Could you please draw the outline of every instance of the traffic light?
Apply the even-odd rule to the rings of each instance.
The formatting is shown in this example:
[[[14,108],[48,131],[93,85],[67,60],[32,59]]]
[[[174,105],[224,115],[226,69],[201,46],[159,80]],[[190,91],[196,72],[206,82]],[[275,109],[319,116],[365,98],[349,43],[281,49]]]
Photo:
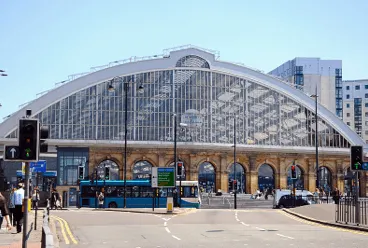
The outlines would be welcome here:
[[[105,167],[105,180],[110,180],[110,167]]]
[[[297,166],[293,165],[291,167],[291,179],[297,179],[296,167]]]
[[[81,180],[85,179],[84,178],[84,167],[83,166],[79,166],[78,169],[78,178]]]
[[[234,186],[234,190],[237,190],[237,180],[234,180],[233,182]]]
[[[19,143],[20,159],[24,161],[32,161],[36,162],[38,161],[39,149],[39,121],[36,119],[20,119],[19,122]]]
[[[45,126],[40,126],[39,141],[39,152],[42,153],[47,153],[48,149],[48,145],[45,140],[49,138],[49,128]]]
[[[362,170],[363,156],[363,147],[361,146],[351,146],[351,170]]]
[[[177,176],[181,176],[179,177],[183,176],[183,162],[177,162]]]

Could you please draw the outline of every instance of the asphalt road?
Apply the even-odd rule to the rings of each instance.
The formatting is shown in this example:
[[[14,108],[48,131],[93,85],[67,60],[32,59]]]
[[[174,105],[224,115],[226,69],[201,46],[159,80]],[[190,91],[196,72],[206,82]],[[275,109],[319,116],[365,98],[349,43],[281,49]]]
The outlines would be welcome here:
[[[242,247],[293,247],[304,248],[308,247],[359,248],[366,248],[368,241],[368,233],[343,230],[322,226],[304,221],[288,215],[280,210],[265,209],[241,210],[195,210],[179,215],[162,215],[113,212],[101,212],[81,209],[83,210],[52,212],[56,215],[67,221],[71,235],[75,238],[75,244],[68,234],[68,228],[64,227],[64,232],[69,240],[69,244],[65,243],[59,221],[57,221],[57,230],[60,241],[60,247],[108,247],[151,248],[166,247],[170,248],[179,247],[229,247],[233,248]]]

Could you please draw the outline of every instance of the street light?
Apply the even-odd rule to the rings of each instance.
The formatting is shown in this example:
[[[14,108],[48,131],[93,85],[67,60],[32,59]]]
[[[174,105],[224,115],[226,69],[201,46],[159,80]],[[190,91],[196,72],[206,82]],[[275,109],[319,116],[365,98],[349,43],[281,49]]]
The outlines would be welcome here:
[[[125,125],[124,146],[124,162],[123,166],[124,170],[124,182],[123,186],[124,190],[124,208],[126,208],[126,195],[127,197],[126,190],[126,182],[127,174],[126,176],[127,158],[127,135],[128,131],[127,127],[128,109],[127,110],[128,99],[128,95],[129,83],[134,83],[134,76],[129,76],[128,79],[123,82],[125,95],[125,104],[124,108],[125,116],[124,123],[125,121]],[[114,92],[115,90],[113,84],[117,79],[121,80],[121,77],[114,77],[111,81],[109,86],[108,87],[108,91],[110,92]],[[138,93],[140,93],[144,92],[144,88],[141,84],[138,89]]]
[[[316,124],[315,131],[315,146],[316,154],[315,152],[316,160],[316,171],[317,175],[316,182],[316,188],[319,188],[319,172],[318,149],[318,101],[317,88],[316,86],[316,90],[315,94],[309,96],[315,98],[315,126]]]
[[[234,143],[233,147],[234,147],[233,153],[234,157],[234,163],[233,167],[234,177],[234,209],[237,209],[237,189],[236,172],[236,117],[234,117]]]

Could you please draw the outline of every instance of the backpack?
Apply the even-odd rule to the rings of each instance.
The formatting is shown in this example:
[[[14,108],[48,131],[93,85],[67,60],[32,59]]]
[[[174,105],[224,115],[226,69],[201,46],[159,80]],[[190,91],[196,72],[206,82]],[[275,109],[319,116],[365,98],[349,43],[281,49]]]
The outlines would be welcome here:
[[[104,200],[104,196],[100,194],[98,198],[99,201],[103,201]]]

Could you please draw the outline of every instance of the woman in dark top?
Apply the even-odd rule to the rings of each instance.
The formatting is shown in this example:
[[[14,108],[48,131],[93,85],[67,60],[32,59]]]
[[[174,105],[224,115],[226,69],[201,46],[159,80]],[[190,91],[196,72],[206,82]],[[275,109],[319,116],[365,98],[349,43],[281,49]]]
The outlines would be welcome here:
[[[1,193],[0,191],[0,210],[3,217],[5,217],[6,223],[7,221],[7,226],[8,230],[11,230],[11,226],[9,216],[9,211],[7,207],[7,203],[5,198]]]

